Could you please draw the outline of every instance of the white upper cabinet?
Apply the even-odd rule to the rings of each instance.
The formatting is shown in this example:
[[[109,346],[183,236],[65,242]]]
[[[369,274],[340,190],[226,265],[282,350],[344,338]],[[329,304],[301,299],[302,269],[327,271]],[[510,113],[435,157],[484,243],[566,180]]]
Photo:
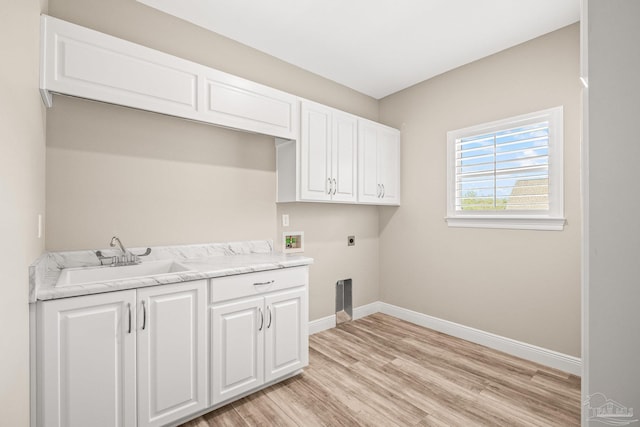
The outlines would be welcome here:
[[[52,93],[68,95],[140,109],[240,130],[276,136],[277,178],[277,202],[303,201],[400,205],[400,137],[399,131],[287,93],[152,49],[48,16],[41,17],[41,53],[40,88],[43,99],[48,106],[52,106]]]
[[[359,176],[358,185],[358,202],[363,203],[383,205],[400,205],[400,131],[374,122],[363,120],[359,120],[358,165]]]
[[[327,201],[356,203],[357,193],[357,117],[326,106],[308,101],[301,101],[300,141],[278,141],[277,147],[278,167],[278,201]]]
[[[203,93],[204,102],[203,113],[204,121],[244,130],[285,138],[297,138],[298,122],[298,102],[297,97],[275,89],[210,68],[205,68],[204,74]]]
[[[332,135],[331,166],[333,184],[332,201],[355,202],[357,195],[357,117],[334,110],[333,117]]]
[[[302,102],[301,109],[301,127],[300,150],[301,159],[300,174],[300,200],[331,201],[333,186],[331,172],[331,148],[332,130],[331,109],[316,103]]]
[[[290,94],[189,61],[48,16],[41,16],[41,79],[40,86],[44,101],[50,106],[52,102],[51,93],[59,93],[141,109],[233,128],[285,138],[297,138],[298,108],[297,98]]]

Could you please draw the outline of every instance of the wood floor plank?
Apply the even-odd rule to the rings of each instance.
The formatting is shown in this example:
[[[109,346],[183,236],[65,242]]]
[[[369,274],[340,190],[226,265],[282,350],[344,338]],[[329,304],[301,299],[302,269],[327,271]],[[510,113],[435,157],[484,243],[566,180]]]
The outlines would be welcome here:
[[[297,426],[297,424],[276,404],[269,398],[264,390],[262,390],[231,404],[236,411],[243,419],[248,426],[265,427],[276,425],[281,426]]]
[[[528,361],[378,313],[358,320],[344,323],[335,328],[310,336],[309,343],[310,366],[302,374],[251,395],[182,425],[181,427],[246,426],[419,426],[536,426],[580,426],[580,377]]]
[[[249,426],[231,404],[204,415],[192,421],[193,425],[188,423],[183,427],[240,427]]]

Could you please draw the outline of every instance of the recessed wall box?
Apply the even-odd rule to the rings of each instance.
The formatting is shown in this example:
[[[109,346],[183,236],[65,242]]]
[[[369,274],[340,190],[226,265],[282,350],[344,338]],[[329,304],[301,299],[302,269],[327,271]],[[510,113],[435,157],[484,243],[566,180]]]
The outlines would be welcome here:
[[[304,232],[283,232],[283,252],[287,253],[304,252]]]

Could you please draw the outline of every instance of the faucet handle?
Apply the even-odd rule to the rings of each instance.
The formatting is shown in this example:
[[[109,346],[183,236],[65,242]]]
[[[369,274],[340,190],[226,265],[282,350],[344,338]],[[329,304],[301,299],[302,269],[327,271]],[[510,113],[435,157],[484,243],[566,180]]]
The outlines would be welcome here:
[[[114,256],[104,256],[100,250],[99,250],[95,252],[95,254],[99,260],[101,265],[105,265],[103,261],[105,260],[109,260],[109,265],[115,265],[116,261],[116,257]]]
[[[132,254],[135,255],[137,257],[148,256],[151,252],[152,251],[151,248],[147,248],[145,252],[141,254]]]

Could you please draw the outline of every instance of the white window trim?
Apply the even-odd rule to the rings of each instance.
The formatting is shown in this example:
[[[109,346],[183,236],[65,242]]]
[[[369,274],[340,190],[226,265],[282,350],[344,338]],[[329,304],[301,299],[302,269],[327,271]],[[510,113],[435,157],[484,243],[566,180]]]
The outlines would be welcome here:
[[[564,215],[563,175],[563,106],[549,109],[447,132],[447,215],[445,219],[450,227],[485,228],[562,231],[566,222]],[[549,211],[542,214],[538,212],[493,211],[489,212],[473,211],[461,212],[455,210],[456,169],[455,148],[456,140],[469,136],[497,131],[507,127],[523,126],[530,122],[542,120],[549,120],[550,133],[549,138]]]

